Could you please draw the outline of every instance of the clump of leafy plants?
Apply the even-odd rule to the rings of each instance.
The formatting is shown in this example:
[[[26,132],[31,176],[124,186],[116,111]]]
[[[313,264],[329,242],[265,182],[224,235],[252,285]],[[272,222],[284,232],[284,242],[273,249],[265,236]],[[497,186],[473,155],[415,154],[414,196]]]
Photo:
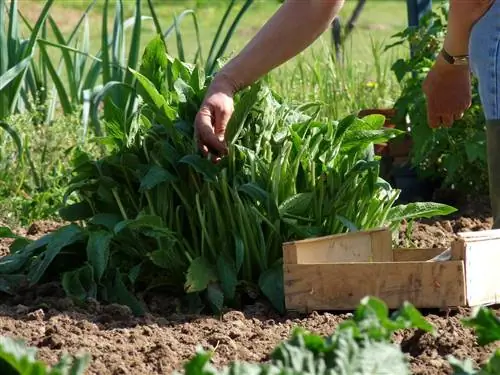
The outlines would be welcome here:
[[[453,188],[463,193],[487,193],[488,185],[486,150],[485,119],[479,96],[477,79],[472,77],[472,105],[465,113],[463,118],[454,122],[451,128],[431,129],[428,124],[425,95],[422,90],[422,85],[440,50],[446,30],[448,9],[447,4],[442,4],[439,8],[426,14],[417,28],[410,27],[395,35],[395,42],[385,48],[389,49],[407,42],[412,48],[412,54],[393,63],[392,70],[401,86],[402,91],[394,106],[397,111],[395,121],[400,129],[409,130],[413,144],[411,152],[411,164],[424,178],[438,182],[445,188]]]
[[[27,347],[22,340],[10,338],[5,336],[0,336],[0,373],[6,375],[83,375],[85,372],[91,357],[87,354],[73,358],[66,354],[62,356],[58,363],[51,367],[41,361],[36,359],[37,348]]]
[[[67,294],[82,302],[89,298],[125,304],[139,315],[146,309],[138,297],[154,289],[160,289],[174,295],[186,295],[190,306],[208,306],[217,312],[225,305],[237,306],[255,290],[268,298],[279,311],[284,311],[282,257],[282,243],[286,241],[384,226],[397,230],[400,220],[448,214],[456,209],[446,205],[431,203],[394,204],[400,193],[379,177],[379,161],[373,157],[373,143],[383,142],[399,134],[399,130],[383,129],[383,116],[372,116],[361,119],[349,116],[339,121],[321,122],[317,120],[318,106],[312,103],[293,108],[260,81],[235,97],[235,111],[228,125],[229,155],[216,165],[200,155],[194,136],[193,122],[211,79],[197,66],[190,65],[168,55],[162,37],[156,37],[146,47],[139,71],[130,69],[137,81],[135,88],[140,106],[132,114],[109,101],[105,104],[121,121],[104,121],[106,134],[99,142],[106,148],[104,157],[96,159],[83,151],[76,154],[72,179],[66,195],[78,203],[68,204],[60,210],[61,218],[72,223],[33,242],[17,238],[11,255],[0,260],[0,289],[13,294],[22,285],[30,286],[50,280],[60,280]]]

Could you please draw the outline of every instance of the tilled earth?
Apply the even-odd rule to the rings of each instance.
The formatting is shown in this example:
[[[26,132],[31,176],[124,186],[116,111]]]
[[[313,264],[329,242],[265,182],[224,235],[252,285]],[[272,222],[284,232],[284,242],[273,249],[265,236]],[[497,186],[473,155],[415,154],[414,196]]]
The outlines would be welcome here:
[[[223,365],[233,360],[266,361],[268,355],[279,342],[287,338],[295,326],[301,326],[314,332],[326,335],[331,334],[339,322],[351,316],[347,314],[321,313],[314,312],[307,315],[290,314],[280,317],[264,304],[258,303],[247,307],[241,311],[227,311],[222,316],[186,315],[175,312],[175,302],[158,298],[149,301],[150,313],[141,318],[133,317],[128,307],[113,305],[100,305],[96,300],[83,307],[74,305],[57,285],[44,285],[23,296],[5,299],[0,303],[0,335],[16,336],[25,339],[27,344],[38,347],[40,359],[54,364],[64,352],[75,354],[86,352],[91,353],[92,359],[88,374],[170,374],[176,370],[181,370],[184,363],[193,356],[198,346],[215,351],[213,360],[216,365]],[[472,313],[467,308],[456,312],[426,311],[426,318],[439,330],[436,336],[406,331],[398,333],[395,338],[409,358],[414,374],[452,374],[447,357],[451,354],[459,358],[471,358],[476,365],[484,363],[498,345],[478,346],[472,331],[461,324],[460,320]],[[413,226],[411,246],[426,247],[447,247],[458,231],[490,229],[492,219],[486,214],[461,210],[460,214],[450,217],[445,220],[423,221]],[[58,223],[38,223],[17,233],[35,238],[56,228]],[[7,253],[10,240],[0,240],[0,255]],[[407,245],[403,231],[400,237],[400,245]]]

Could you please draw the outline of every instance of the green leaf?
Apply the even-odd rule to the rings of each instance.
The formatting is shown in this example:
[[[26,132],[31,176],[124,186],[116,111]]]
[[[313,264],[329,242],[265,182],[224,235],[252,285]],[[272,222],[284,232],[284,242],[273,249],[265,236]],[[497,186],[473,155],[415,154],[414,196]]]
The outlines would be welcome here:
[[[59,214],[63,220],[71,222],[88,219],[94,214],[92,208],[87,201],[84,201],[69,205],[60,209]]]
[[[144,308],[137,298],[130,292],[124,282],[121,273],[116,268],[113,283],[109,291],[112,301],[125,305],[130,307],[134,315],[138,316],[142,316],[145,312]]]
[[[83,239],[84,233],[81,228],[74,224],[71,224],[60,228],[53,232],[49,242],[47,245],[47,249],[33,262],[28,273],[28,278],[31,285],[37,284],[44,275],[46,270],[55,258],[63,248]]]
[[[152,165],[149,169],[147,173],[141,180],[139,191],[142,192],[151,189],[164,182],[173,182],[178,180],[178,178],[169,172],[165,169],[156,165]]]
[[[235,143],[242,131],[246,120],[250,112],[253,108],[258,100],[259,94],[261,90],[261,85],[258,81],[257,83],[252,85],[249,89],[242,94],[241,98],[236,105],[233,113],[227,125],[226,130],[226,138],[229,145]]]
[[[173,108],[169,106],[166,100],[160,93],[152,82],[144,76],[131,68],[128,69],[134,74],[142,90],[139,90],[140,94],[146,102],[154,109],[159,121],[165,121],[168,123],[176,119],[176,112]]]
[[[282,261],[277,261],[273,266],[262,272],[259,278],[258,284],[260,288],[263,293],[275,308],[281,313],[285,313],[284,296],[283,271],[283,266]]]
[[[93,268],[93,272],[96,282],[100,281],[103,275],[106,270],[108,263],[110,251],[110,243],[113,237],[113,234],[107,231],[103,230],[96,231],[91,231],[89,234],[89,238],[87,244],[87,257],[90,264]]]
[[[95,281],[93,269],[91,265],[88,264],[75,270],[64,273],[62,279],[62,286],[68,296],[73,297],[83,302],[88,298],[96,298],[97,294],[97,285]]]
[[[279,206],[280,215],[283,216],[288,214],[295,216],[302,216],[306,214],[310,210],[312,202],[314,197],[314,193],[299,193],[289,197]]]
[[[16,79],[20,75],[24,72],[29,65],[31,61],[31,56],[29,56],[19,62],[0,76],[0,91],[4,90],[7,85]]]
[[[367,124],[369,129],[374,130],[380,129],[384,126],[386,118],[383,115],[379,114],[371,114],[373,115],[368,115],[362,118],[362,121]]]
[[[188,165],[198,172],[204,176],[206,180],[211,181],[215,181],[217,175],[218,169],[212,162],[197,155],[186,155],[177,162],[179,163]]]
[[[388,213],[386,220],[387,223],[399,222],[404,219],[409,220],[419,218],[430,218],[434,216],[444,216],[457,211],[457,209],[448,205],[439,203],[429,202],[415,202],[405,205],[399,205],[391,208]]]
[[[234,236],[235,246],[235,262],[236,272],[239,272],[243,264],[245,252],[244,243],[242,239],[238,234],[234,233],[233,236]]]
[[[208,285],[212,283],[217,282],[217,278],[215,270],[212,266],[204,257],[199,257],[192,260],[187,272],[185,285],[185,289],[187,293],[199,292],[207,289]]]
[[[139,72],[152,83],[159,92],[162,93],[165,83],[166,75],[166,71],[168,67],[168,62],[166,46],[164,41],[161,35],[157,35],[147,43],[142,58]]]
[[[107,213],[99,213],[92,217],[89,221],[89,223],[98,226],[102,226],[108,230],[113,231],[116,225],[121,221],[122,221],[122,217],[121,216],[117,214]]]
[[[218,257],[216,263],[218,279],[219,279],[225,298],[229,299],[233,299],[235,295],[235,292],[238,281],[236,267],[233,261],[221,254]]]
[[[400,309],[393,314],[391,318],[404,327],[413,328],[417,328],[423,331],[428,332],[436,332],[434,326],[426,320],[422,314],[413,305],[406,301],[405,301]]]
[[[161,268],[167,269],[171,269],[173,267],[171,255],[169,253],[170,249],[160,249],[153,251],[148,255],[151,261],[157,266]]]
[[[473,328],[476,332],[478,344],[483,346],[496,341],[500,341],[500,319],[496,315],[493,310],[486,307],[480,307],[475,310],[470,318],[463,319],[462,322],[464,326]]]
[[[21,237],[13,233],[11,229],[7,227],[3,226],[1,227],[0,228],[0,238],[9,238],[14,239],[21,238]]]
[[[212,308],[212,310],[217,311],[215,312],[220,313],[223,307],[224,301],[224,295],[222,291],[217,284],[210,284],[207,288],[207,298]]]

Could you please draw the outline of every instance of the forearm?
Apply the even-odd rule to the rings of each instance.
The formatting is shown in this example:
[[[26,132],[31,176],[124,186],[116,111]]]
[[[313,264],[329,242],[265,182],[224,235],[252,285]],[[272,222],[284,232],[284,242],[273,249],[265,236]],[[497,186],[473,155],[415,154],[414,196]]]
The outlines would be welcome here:
[[[251,84],[276,67],[287,61],[301,52],[315,41],[329,26],[343,5],[344,0],[287,0],[273,16],[239,54],[225,65],[218,74],[220,78],[231,82],[234,93]]]
[[[448,25],[447,32],[444,43],[444,47],[449,54],[453,55],[464,55],[468,54],[469,37],[472,27],[489,8],[495,0],[450,0],[450,5],[448,19]]]

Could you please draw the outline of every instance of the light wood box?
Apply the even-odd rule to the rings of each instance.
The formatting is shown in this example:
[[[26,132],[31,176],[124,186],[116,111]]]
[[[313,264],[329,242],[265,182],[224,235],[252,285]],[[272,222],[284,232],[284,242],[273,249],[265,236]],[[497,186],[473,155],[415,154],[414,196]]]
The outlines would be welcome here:
[[[451,248],[451,259],[444,261],[428,261],[447,249],[437,248],[426,249],[400,248],[392,248],[391,234],[389,230],[383,228],[368,231],[348,233],[285,243],[283,244],[285,304],[287,309],[302,312],[310,312],[316,310],[354,310],[359,304],[362,298],[368,295],[382,299],[391,309],[398,309],[404,301],[408,301],[418,308],[437,308],[442,309],[464,306],[492,305],[500,302],[500,230],[459,233]]]

